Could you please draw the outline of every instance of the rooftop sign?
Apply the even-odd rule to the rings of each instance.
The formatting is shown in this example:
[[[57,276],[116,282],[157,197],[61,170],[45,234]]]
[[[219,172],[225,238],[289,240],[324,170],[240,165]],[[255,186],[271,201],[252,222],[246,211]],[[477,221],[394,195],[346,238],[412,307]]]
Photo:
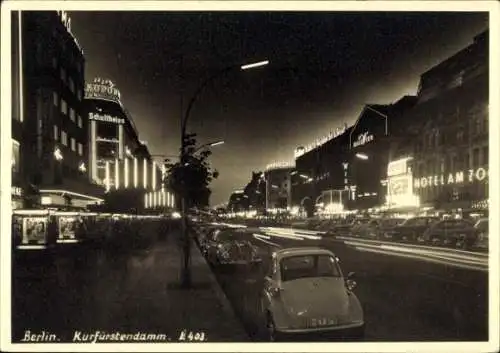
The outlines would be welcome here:
[[[305,146],[303,146],[296,148],[295,153],[295,158],[297,158],[308,152],[321,146],[331,140],[339,136],[345,132],[347,128],[347,124],[343,124],[345,125],[342,127],[338,127],[333,131],[330,132],[329,135],[319,138],[313,142]]]
[[[266,166],[266,171],[270,170],[281,169],[293,168],[295,167],[295,163],[291,162],[279,161],[281,162],[275,162],[271,163]]]
[[[86,84],[85,93],[85,99],[102,99],[112,101],[117,103],[121,105],[121,99],[120,91],[115,87],[113,82],[109,79],[95,78],[93,82]]]

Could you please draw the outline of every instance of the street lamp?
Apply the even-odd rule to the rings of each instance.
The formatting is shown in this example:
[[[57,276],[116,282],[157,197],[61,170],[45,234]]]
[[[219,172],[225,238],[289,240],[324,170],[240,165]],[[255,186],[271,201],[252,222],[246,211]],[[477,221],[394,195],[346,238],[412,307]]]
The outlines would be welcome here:
[[[202,82],[190,100],[185,113],[181,121],[181,135],[180,164],[184,166],[186,163],[186,129],[188,120],[193,106],[203,89],[211,82],[218,77],[237,68],[244,70],[263,66],[269,64],[268,60],[258,62],[239,66],[231,65],[217,72]],[[185,190],[182,190],[181,200],[182,232],[182,237],[184,241],[184,255],[181,278],[181,286],[185,288],[191,287],[191,275],[189,266],[191,245],[190,239],[187,230],[186,203]],[[220,142],[216,142],[215,144],[220,144]]]

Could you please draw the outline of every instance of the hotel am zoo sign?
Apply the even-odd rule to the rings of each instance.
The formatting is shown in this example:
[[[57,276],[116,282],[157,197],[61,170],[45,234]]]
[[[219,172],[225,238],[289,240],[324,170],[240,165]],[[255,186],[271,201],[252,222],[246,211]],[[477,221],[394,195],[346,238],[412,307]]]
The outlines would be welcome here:
[[[470,169],[467,171],[460,171],[453,173],[444,174],[438,175],[432,175],[424,177],[418,177],[414,179],[414,189],[423,188],[447,185],[462,184],[468,182],[468,183],[479,182],[486,182],[489,175],[489,169],[481,167],[476,169]]]
[[[102,99],[112,101],[121,104],[120,96],[120,92],[115,86],[113,82],[109,79],[95,78],[92,83],[87,83],[85,90],[85,99]]]

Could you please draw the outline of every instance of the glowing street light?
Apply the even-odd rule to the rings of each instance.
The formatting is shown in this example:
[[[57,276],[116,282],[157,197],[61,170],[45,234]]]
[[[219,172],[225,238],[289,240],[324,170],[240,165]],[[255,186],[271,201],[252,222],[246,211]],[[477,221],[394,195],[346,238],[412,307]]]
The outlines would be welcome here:
[[[63,160],[63,156],[59,148],[56,148],[54,151],[54,155],[55,159],[59,161]]]
[[[360,153],[356,153],[356,155],[355,156],[360,159],[364,160],[368,160],[368,156],[366,154]]]
[[[258,67],[264,66],[269,64],[269,61],[267,60],[263,61],[262,61],[249,64],[243,65],[241,66],[241,70],[245,70]]]

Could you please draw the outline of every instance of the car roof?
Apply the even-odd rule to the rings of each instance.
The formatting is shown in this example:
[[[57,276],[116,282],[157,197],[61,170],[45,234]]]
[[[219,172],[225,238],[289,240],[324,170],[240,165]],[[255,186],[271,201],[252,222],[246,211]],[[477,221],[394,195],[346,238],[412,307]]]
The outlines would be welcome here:
[[[273,254],[277,260],[280,260],[287,257],[305,255],[326,255],[335,256],[333,252],[329,250],[317,247],[298,247],[294,248],[289,248],[281,249],[277,251]]]

